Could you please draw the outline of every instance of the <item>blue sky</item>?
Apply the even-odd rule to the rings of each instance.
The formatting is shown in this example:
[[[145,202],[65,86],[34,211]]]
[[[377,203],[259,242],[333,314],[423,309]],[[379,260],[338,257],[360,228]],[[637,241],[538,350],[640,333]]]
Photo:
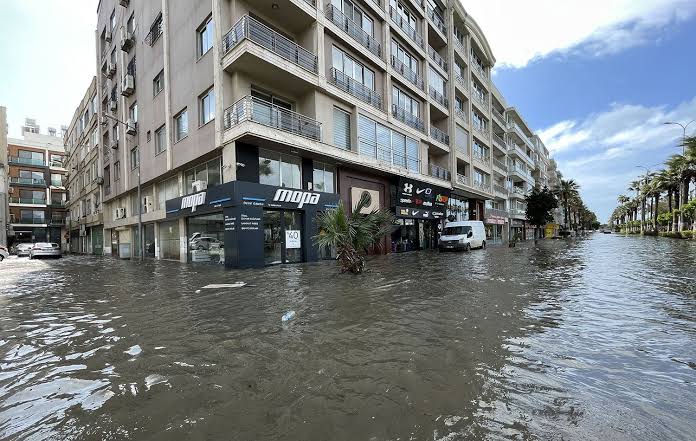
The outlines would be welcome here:
[[[661,124],[668,120],[685,122],[696,118],[696,0],[463,0],[464,7],[483,29],[496,57],[494,80],[510,104],[520,109],[528,122],[542,137],[566,178],[572,178],[580,183],[584,200],[604,222],[614,208],[616,198],[641,171],[638,165],[654,168],[671,154],[679,152],[676,146],[682,129]],[[97,0],[0,0],[0,56],[4,68],[0,74],[0,105],[7,106],[10,136],[17,136],[24,117],[35,117],[43,127],[67,125],[94,74],[94,35]]]

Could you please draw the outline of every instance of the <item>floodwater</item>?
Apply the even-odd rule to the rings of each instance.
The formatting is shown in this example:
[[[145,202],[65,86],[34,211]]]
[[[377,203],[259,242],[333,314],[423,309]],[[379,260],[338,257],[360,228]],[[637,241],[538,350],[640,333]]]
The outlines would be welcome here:
[[[413,253],[371,258],[367,275],[338,275],[333,262],[233,271],[168,262],[132,262],[74,255],[58,261],[31,261],[13,258],[0,264],[0,439],[119,440],[474,440],[478,439],[637,440],[695,439],[696,427],[696,242],[597,234],[574,241],[551,241],[458,254]],[[246,287],[201,289],[205,284],[246,282]],[[281,315],[291,309],[297,313],[295,319],[283,324]]]

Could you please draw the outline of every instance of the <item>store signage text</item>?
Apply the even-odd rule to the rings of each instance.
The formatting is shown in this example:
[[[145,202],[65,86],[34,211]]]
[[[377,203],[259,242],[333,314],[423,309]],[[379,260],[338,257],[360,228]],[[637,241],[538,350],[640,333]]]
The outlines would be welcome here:
[[[301,191],[295,191],[281,188],[276,191],[273,200],[275,202],[295,203],[298,204],[297,208],[301,208],[305,205],[317,205],[321,194]]]
[[[206,191],[183,197],[181,201],[181,209],[191,208],[191,212],[195,212],[197,206],[204,205],[206,197]]]

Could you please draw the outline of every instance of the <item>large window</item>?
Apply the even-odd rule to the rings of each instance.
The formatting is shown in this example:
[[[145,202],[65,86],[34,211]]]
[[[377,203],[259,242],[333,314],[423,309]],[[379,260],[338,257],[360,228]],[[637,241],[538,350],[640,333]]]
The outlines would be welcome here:
[[[474,182],[479,185],[482,186],[487,186],[490,181],[490,176],[476,169],[474,169]]]
[[[179,225],[178,219],[173,221],[163,222],[159,224],[159,243],[160,253],[159,257],[162,259],[171,260],[180,260],[180,248]]]
[[[163,125],[155,131],[155,155],[159,154],[166,150],[166,127]]]
[[[350,150],[351,144],[351,139],[350,114],[338,108],[334,108],[333,117],[334,115],[334,145],[337,147]]]
[[[475,140],[473,144],[472,150],[474,155],[481,159],[487,160],[489,157],[489,148],[482,145]]]
[[[294,188],[302,188],[301,179],[301,161],[299,157],[283,154],[277,152],[259,149],[259,182],[262,184]]]
[[[429,67],[429,86],[441,95],[443,96],[447,96],[446,89],[446,83],[445,79],[441,76],[431,67]]]
[[[187,226],[189,259],[191,262],[224,264],[224,222],[222,213],[216,213],[190,217],[187,220]]]
[[[390,7],[394,9],[397,13],[411,28],[416,29],[416,19],[414,14],[406,7],[396,0],[389,0]]]
[[[402,109],[416,117],[419,117],[419,102],[414,98],[402,90],[395,86],[393,86],[393,102],[398,108]]]
[[[358,122],[358,133],[359,153],[363,155],[374,157],[381,161],[419,172],[419,154],[418,141],[386,127],[363,115],[359,115]]]
[[[211,88],[199,97],[200,115],[200,124],[201,126],[206,124],[215,118],[215,92],[213,88]]]
[[[174,137],[174,142],[178,142],[188,136],[188,122],[187,109],[184,109],[174,117],[175,132]]]
[[[478,112],[474,111],[472,113],[472,120],[473,124],[483,130],[486,130],[487,126],[487,122]]]
[[[45,223],[45,212],[41,210],[20,210],[20,222],[25,221],[29,223]]]
[[[335,192],[335,182],[336,170],[335,166],[315,161],[314,163],[313,178],[313,189],[320,192],[333,193]]]
[[[197,29],[197,36],[198,56],[200,57],[207,53],[211,49],[213,45],[213,24],[212,17],[210,17]]]
[[[19,177],[22,179],[30,179],[34,182],[39,181],[43,181],[44,179],[44,173],[40,172],[25,170],[20,170],[19,173]]]
[[[392,40],[391,47],[391,53],[396,59],[400,61],[407,67],[414,72],[417,73],[419,72],[418,67],[418,61],[416,57],[412,55],[399,44],[396,40]]]
[[[373,90],[375,89],[375,83],[374,72],[359,62],[350,57],[341,50],[334,46],[332,48],[332,66],[338,71],[342,72],[347,76]]]
[[[357,6],[355,5],[353,1],[347,0],[332,0],[331,4],[339,10],[349,19],[360,26],[367,34],[374,37],[374,31],[373,20]]]
[[[179,196],[179,186],[178,179],[176,176],[159,183],[157,187],[157,194],[158,198],[157,203],[157,209],[165,209],[166,200],[173,199]]]
[[[184,175],[184,194],[194,193],[193,186],[193,181],[201,181],[205,182],[208,188],[222,184],[221,158],[219,157],[187,170]]]
[[[43,163],[44,159],[44,154],[40,152],[28,151],[23,150],[19,150],[18,153],[18,157],[24,159],[30,159],[34,161]]]
[[[46,199],[46,195],[45,191],[37,190],[32,190],[20,189],[19,194],[20,199],[22,202],[31,203],[44,204]],[[56,194],[59,195],[62,193],[52,193],[52,196]],[[32,202],[28,202],[29,199]]]

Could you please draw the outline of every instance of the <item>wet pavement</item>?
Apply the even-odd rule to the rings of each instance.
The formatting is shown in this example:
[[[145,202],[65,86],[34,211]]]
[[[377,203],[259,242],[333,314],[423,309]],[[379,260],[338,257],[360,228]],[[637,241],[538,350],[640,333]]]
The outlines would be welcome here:
[[[169,262],[148,261],[141,263],[78,255],[47,262],[13,258],[0,263],[0,439],[295,440],[325,440],[616,439],[621,440],[694,439],[696,416],[696,243],[660,238],[640,238],[598,234],[583,240],[540,242],[538,246],[501,247],[461,254],[412,253],[372,258],[367,275],[338,275],[333,262],[234,271]],[[201,289],[205,284],[247,282],[244,287]],[[283,312],[295,310],[295,320],[280,322]]]

